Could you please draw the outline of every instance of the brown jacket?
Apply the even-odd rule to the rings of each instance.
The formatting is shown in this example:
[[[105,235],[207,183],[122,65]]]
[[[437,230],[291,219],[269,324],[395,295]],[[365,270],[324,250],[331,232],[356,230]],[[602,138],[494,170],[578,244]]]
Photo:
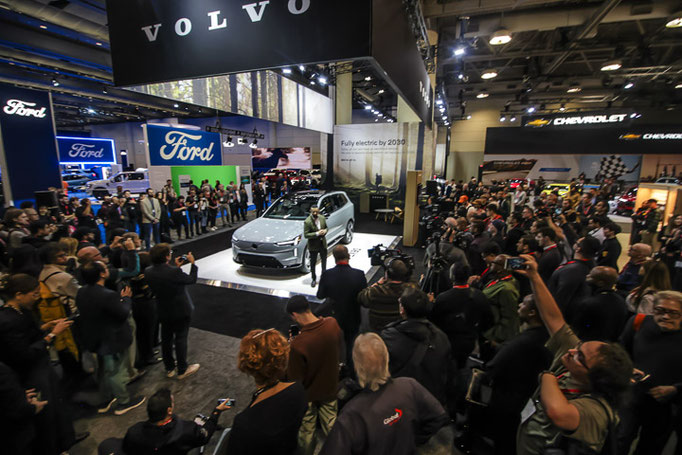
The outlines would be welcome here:
[[[335,319],[331,317],[327,317],[302,327],[300,334],[291,340],[291,348],[287,376],[289,380],[296,380],[301,382],[305,389],[308,402],[317,402],[334,400],[336,395],[339,371],[339,361],[343,343],[343,334]]]

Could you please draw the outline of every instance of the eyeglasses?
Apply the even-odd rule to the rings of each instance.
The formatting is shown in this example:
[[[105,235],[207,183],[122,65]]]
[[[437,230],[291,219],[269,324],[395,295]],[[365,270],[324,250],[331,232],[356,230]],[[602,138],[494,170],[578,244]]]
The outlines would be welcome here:
[[[583,342],[581,342],[576,346],[574,356],[577,360],[585,369],[589,370],[589,368],[586,362],[586,358],[585,355],[581,349]]]
[[[674,319],[678,319],[682,316],[682,312],[681,314],[680,311],[675,310],[671,310],[663,307],[656,307],[652,310],[654,314],[660,316],[665,315],[667,314],[670,318]]]

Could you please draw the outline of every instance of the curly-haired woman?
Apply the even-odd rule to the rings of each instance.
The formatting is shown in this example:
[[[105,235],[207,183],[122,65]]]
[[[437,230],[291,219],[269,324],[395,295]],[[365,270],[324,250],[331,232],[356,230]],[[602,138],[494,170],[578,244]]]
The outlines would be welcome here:
[[[289,344],[286,338],[274,329],[262,330],[255,329],[249,332],[241,341],[238,357],[238,366],[239,370],[254,378],[256,388],[249,406],[235,417],[227,447],[227,454],[263,454],[268,453],[293,454],[297,447],[297,436],[301,422],[307,408],[307,403],[303,387],[300,383],[286,382],[281,381],[286,372],[289,355]]]

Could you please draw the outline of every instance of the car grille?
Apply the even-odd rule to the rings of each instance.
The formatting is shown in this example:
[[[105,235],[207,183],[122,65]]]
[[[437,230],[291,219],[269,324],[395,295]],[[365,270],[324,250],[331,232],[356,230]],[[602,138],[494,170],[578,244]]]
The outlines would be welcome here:
[[[247,254],[238,254],[237,258],[239,263],[250,266],[258,267],[277,268],[283,268],[282,264],[274,258],[268,256],[264,256]]]
[[[276,253],[285,251],[292,248],[291,246],[287,247],[282,247],[278,246],[273,243],[264,243],[244,241],[233,241],[233,245],[239,249],[245,251],[249,251],[256,252],[264,254],[271,253]]]

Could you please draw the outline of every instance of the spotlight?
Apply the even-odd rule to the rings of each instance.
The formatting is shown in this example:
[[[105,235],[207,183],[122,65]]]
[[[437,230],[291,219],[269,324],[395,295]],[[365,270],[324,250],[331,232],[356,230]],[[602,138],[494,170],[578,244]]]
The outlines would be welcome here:
[[[446,108],[442,107],[438,110],[442,113],[446,110],[444,109]]]
[[[370,105],[365,105],[364,108],[366,110],[372,110],[372,106]]]
[[[257,148],[257,141],[255,138],[251,144],[249,144],[249,147],[253,149]]]
[[[682,83],[678,83],[675,87],[675,89],[682,89]]]
[[[289,68],[283,68],[282,70],[283,74],[291,74],[292,72],[293,71]]]
[[[368,82],[372,80],[372,77],[371,76],[367,76],[363,79],[366,81],[368,81]]]
[[[463,73],[459,73],[458,75],[458,79],[462,80],[463,78],[464,80],[464,75]]]
[[[500,122],[505,122],[506,120],[506,116],[502,115],[500,117]]]
[[[469,120],[473,117],[471,115],[467,115],[466,118],[468,120]]]
[[[628,81],[624,86],[624,89],[627,90],[631,89],[635,85],[632,81]]]
[[[384,89],[380,89],[378,92],[379,96],[380,95],[382,94],[386,92],[385,91]]]
[[[635,112],[630,115],[631,120],[632,119],[637,119],[641,117],[641,114]]]
[[[232,138],[231,136],[227,136],[227,138],[225,142],[223,144],[225,147],[230,148],[234,147],[234,143],[232,142]]]
[[[327,83],[327,78],[321,75],[321,76],[318,77],[318,82],[322,85],[326,85]]]
[[[175,103],[174,106],[174,108],[179,108],[179,104]]]
[[[559,111],[564,112],[566,110],[565,105],[566,104],[561,104],[560,109],[559,107]]]
[[[238,142],[236,142],[240,145],[243,145],[247,143],[247,141],[243,138],[239,137],[241,138],[238,138]]]
[[[440,106],[441,105],[443,104],[443,100],[442,99],[438,99],[436,102],[436,104]]]
[[[666,28],[677,28],[682,27],[682,10],[678,10],[668,17],[666,23]]]
[[[501,28],[494,32],[490,39],[489,43],[492,45],[501,45],[509,43],[512,39],[511,31]]]
[[[490,95],[489,94],[486,90],[482,90],[481,92],[477,94],[477,98],[480,99],[486,98]]]
[[[314,85],[312,86],[316,85],[316,82],[313,80],[311,80],[310,83],[310,85]]]
[[[527,109],[527,112],[530,113],[534,113],[536,110],[537,109],[533,106],[529,106]]]
[[[48,28],[46,25],[41,25],[39,26],[41,29],[45,29],[44,30]]]
[[[481,77],[482,79],[487,80],[492,79],[498,76],[498,74],[496,70],[494,69],[487,69],[482,73]]]
[[[101,46],[104,45],[100,42],[99,42],[94,43],[98,46]]]
[[[622,66],[622,61],[618,59],[614,60],[608,61],[603,64],[601,68],[601,71],[614,71],[620,69]]]
[[[512,115],[511,119],[510,117],[510,122],[515,122],[516,120],[516,116]]]
[[[52,85],[55,87],[57,87],[61,84],[56,80],[58,79],[53,78],[52,81]]]
[[[579,84],[575,83],[573,84],[571,84],[567,90],[567,93],[577,93],[581,91],[582,89]]]
[[[455,49],[454,54],[456,56],[461,56],[465,54],[465,49],[462,47],[458,47],[460,48]]]
[[[88,114],[94,114],[97,112],[94,109],[90,108],[88,108],[87,111]]]
[[[299,71],[304,72],[305,72],[305,66],[303,65],[299,65],[298,67]]]

